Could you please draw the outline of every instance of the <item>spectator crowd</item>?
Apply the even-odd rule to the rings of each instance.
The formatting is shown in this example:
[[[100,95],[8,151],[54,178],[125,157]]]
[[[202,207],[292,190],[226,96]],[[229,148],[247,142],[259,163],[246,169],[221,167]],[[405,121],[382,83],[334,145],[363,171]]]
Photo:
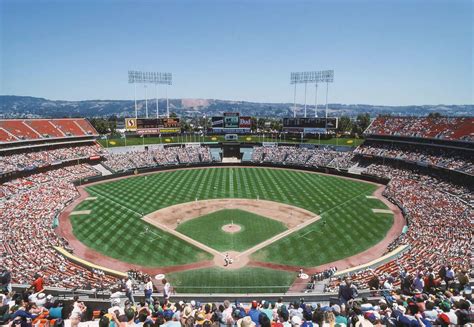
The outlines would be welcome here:
[[[319,148],[296,147],[288,146],[264,146],[260,147],[254,147],[251,161],[258,163],[270,163],[288,165],[293,165],[311,167],[330,167],[340,169],[347,169],[356,163],[353,152],[349,151],[350,152],[337,151],[329,147]]]
[[[89,158],[95,156],[100,156],[103,152],[102,148],[97,143],[91,144],[90,143],[83,145],[68,145],[63,147],[50,149],[41,147],[42,148],[33,148],[22,150],[22,153],[2,154],[0,157],[0,175],[5,173],[12,172],[21,171],[25,169],[30,169],[39,168],[51,165],[58,162],[74,160],[82,158]]]
[[[253,301],[246,303],[226,300],[212,303],[190,300],[186,302],[154,296],[141,301],[127,300],[123,303],[116,297],[112,297],[109,308],[95,309],[93,302],[83,302],[76,295],[71,303],[66,304],[51,295],[47,295],[41,285],[35,281],[30,289],[24,292],[3,292],[0,298],[0,322],[7,323],[11,326],[55,326],[134,327],[312,327],[357,327],[361,326],[428,327],[435,325],[445,326],[473,324],[474,320],[472,288],[456,284],[454,288],[417,287],[415,282],[408,288],[391,286],[392,280],[386,281],[383,295],[372,298],[360,297],[357,288],[350,278],[345,278],[338,287],[336,297],[324,302],[310,302],[303,300],[288,302],[281,298],[271,301],[267,300]]]
[[[109,153],[104,156],[106,160],[104,164],[113,171],[117,172],[132,169],[148,167],[172,165],[187,164],[212,162],[212,159],[209,147],[201,146],[193,146],[189,147],[166,147],[151,148],[145,151],[131,151],[124,153]]]
[[[367,155],[409,161],[441,167],[446,169],[457,170],[474,175],[474,162],[472,154],[468,151],[430,146],[417,146],[412,144],[366,141],[365,143],[357,148],[354,153],[362,155]]]
[[[368,135],[396,136],[403,137],[426,138],[441,139],[446,140],[472,142],[474,141],[474,117],[377,117],[364,133]]]
[[[0,185],[0,257],[2,264],[10,268],[16,283],[27,283],[41,270],[48,285],[71,288],[77,287],[86,288],[104,288],[115,282],[114,278],[86,269],[74,264],[58,253],[53,247],[58,246],[71,250],[68,246],[67,241],[59,237],[54,230],[55,219],[62,209],[79,194],[71,182],[77,179],[97,175],[96,171],[88,165],[80,164],[31,175],[27,177],[18,178]]]

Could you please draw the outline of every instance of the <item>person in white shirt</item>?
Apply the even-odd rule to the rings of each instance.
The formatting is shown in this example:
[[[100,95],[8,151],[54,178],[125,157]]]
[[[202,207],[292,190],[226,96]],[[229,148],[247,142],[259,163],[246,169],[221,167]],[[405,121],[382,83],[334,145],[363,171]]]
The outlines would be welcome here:
[[[169,282],[168,283],[166,279],[161,280],[164,287],[163,288],[163,295],[165,300],[168,300],[170,296],[171,290],[171,286]]]
[[[135,303],[133,295],[133,283],[131,278],[129,276],[125,284],[125,289],[127,298],[129,299],[132,304],[136,304]]]
[[[148,277],[147,280],[147,284],[146,282],[144,290],[145,294],[145,300],[149,303],[153,303],[153,299],[152,295],[153,291],[153,285],[151,277]]]

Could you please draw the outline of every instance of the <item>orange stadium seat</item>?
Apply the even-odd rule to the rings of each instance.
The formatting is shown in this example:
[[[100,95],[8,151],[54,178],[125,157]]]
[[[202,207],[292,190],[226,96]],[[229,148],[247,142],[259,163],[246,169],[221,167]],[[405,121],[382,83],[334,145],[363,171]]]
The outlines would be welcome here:
[[[44,137],[46,135],[50,137],[63,137],[66,135],[53,125],[50,120],[28,120],[24,122],[27,124],[39,133]]]
[[[55,119],[51,122],[55,125],[63,132],[68,136],[83,136],[87,135],[85,131],[82,130],[80,125],[77,124],[75,119]]]
[[[0,121],[0,128],[2,128],[14,135],[19,139],[21,140],[25,140],[38,139],[42,137],[38,134],[38,133],[33,130],[26,124],[25,124],[23,120],[4,120]]]

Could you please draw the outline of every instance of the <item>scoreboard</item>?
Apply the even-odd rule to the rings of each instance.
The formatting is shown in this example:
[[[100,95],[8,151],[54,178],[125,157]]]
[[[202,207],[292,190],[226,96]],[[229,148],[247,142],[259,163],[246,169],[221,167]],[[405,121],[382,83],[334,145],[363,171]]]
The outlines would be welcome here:
[[[134,131],[138,134],[173,134],[181,132],[180,126],[180,122],[179,118],[125,118],[125,127],[127,131]]]
[[[283,130],[287,132],[294,132],[311,134],[312,133],[316,134],[321,133],[327,133],[327,130],[336,129],[338,125],[338,119],[336,118],[283,118]]]
[[[251,117],[245,116],[240,116],[239,113],[232,112],[230,113],[226,113],[222,116],[215,116],[211,118],[211,125],[213,133],[249,133],[251,128]]]

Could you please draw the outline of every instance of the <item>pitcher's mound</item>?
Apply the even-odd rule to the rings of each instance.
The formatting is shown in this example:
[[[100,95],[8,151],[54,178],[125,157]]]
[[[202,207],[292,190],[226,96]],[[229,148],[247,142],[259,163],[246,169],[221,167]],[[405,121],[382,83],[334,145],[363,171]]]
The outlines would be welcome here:
[[[225,224],[227,225],[223,225],[222,228],[223,231],[229,233],[236,233],[240,231],[241,231],[242,227],[240,225],[234,224]]]

